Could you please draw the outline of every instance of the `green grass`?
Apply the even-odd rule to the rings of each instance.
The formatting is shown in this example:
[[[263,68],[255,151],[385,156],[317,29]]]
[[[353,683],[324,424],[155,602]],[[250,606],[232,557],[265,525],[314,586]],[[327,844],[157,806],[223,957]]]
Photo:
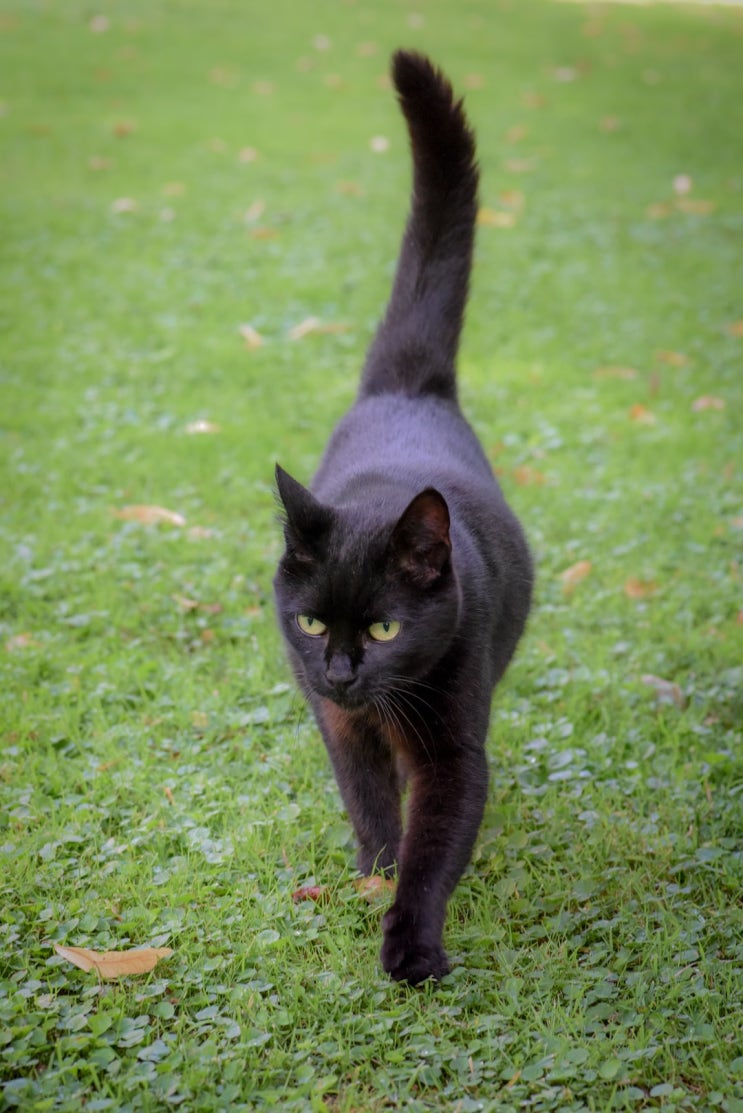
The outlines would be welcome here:
[[[161,0],[90,5],[27,0],[0,12],[2,499],[0,585],[0,1106],[25,1110],[460,1110],[743,1110],[740,497],[741,321],[741,15],[734,10],[426,0],[426,4]],[[540,584],[527,638],[493,705],[491,798],[472,864],[452,901],[446,935],[454,971],[440,986],[411,991],[387,981],[379,966],[380,911],[355,892],[351,836],[318,734],[290,684],[273,619],[269,584],[280,547],[271,483],[275,459],[307,480],[335,420],[353,397],[362,356],[387,292],[409,189],[406,138],[392,96],[378,82],[396,45],[428,49],[464,91],[480,139],[484,207],[517,213],[513,228],[482,226],[461,364],[463,401],[534,544]],[[104,949],[170,945],[175,952],[150,975],[103,986],[54,955],[54,942]],[[185,517],[185,527],[140,525],[114,513],[130,504],[161,505]],[[291,341],[288,331],[310,315],[347,329]],[[328,886],[325,904],[291,900],[300,885]],[[591,572],[566,593],[560,573],[586,560]],[[659,702],[648,673],[678,686],[670,702]],[[251,352],[238,332],[249,322],[266,340]],[[185,432],[199,418],[220,426],[212,435]],[[691,193],[674,193],[677,176],[691,177]],[[372,136],[389,138],[387,152],[370,150]]]

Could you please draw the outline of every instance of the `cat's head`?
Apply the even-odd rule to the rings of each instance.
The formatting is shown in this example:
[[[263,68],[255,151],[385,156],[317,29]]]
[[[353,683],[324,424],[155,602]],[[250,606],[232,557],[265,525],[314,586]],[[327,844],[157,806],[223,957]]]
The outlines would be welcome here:
[[[419,493],[400,515],[389,521],[364,506],[338,509],[325,506],[280,467],[276,469],[277,484],[284,511],[285,550],[274,580],[279,619],[284,636],[310,690],[346,708],[361,708],[426,675],[443,656],[457,632],[460,599],[452,562],[449,512],[443,496],[431,487]]]

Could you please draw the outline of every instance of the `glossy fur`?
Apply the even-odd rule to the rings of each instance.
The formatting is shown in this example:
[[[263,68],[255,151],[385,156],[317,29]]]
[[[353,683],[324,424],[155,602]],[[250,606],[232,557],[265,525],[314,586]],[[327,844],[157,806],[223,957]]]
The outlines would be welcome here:
[[[485,749],[492,692],[516,648],[529,611],[532,579],[530,556],[519,523],[506,504],[483,451],[457,404],[455,360],[467,296],[477,203],[474,137],[445,77],[422,55],[400,51],[393,57],[392,76],[410,132],[414,174],[412,203],[389,305],[366,359],[358,399],[334,432],[309,490],[277,466],[277,483],[285,514],[286,549],[275,578],[277,609],[292,668],[317,718],[357,840],[359,870],[398,873],[396,897],[385,917],[381,963],[393,978],[414,983],[448,972],[442,937],[447,901],[470,858],[486,800],[488,776]],[[383,621],[400,623],[399,633],[390,641],[375,641],[368,628]],[[298,627],[297,615],[311,616],[322,635],[310,636]],[[404,825],[400,798],[406,784],[409,791]]]

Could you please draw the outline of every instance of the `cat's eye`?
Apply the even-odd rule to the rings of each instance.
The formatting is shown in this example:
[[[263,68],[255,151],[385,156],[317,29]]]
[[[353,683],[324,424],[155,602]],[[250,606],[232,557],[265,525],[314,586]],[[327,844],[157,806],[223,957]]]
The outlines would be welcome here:
[[[394,620],[386,620],[372,624],[368,629],[368,633],[373,640],[381,642],[385,642],[393,640],[398,634],[401,628],[401,622]]]
[[[320,636],[326,632],[327,626],[315,617],[307,615],[298,614],[295,619],[299,628],[304,634],[312,637],[316,637]]]

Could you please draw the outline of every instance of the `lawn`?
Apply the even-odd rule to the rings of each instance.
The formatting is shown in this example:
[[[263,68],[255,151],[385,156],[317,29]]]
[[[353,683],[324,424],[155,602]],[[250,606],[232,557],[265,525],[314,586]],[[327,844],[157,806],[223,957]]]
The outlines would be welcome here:
[[[273,0],[5,1],[0,12],[0,330],[2,461],[0,465],[0,1108],[31,1110],[458,1111],[743,1110],[743,828],[740,438],[743,395],[742,11],[730,8],[436,0]],[[281,545],[272,486],[275,460],[307,482],[334,422],[353,398],[363,354],[387,294],[410,185],[406,135],[385,77],[390,50],[403,44],[431,52],[464,94],[479,138],[483,209],[460,367],[462,400],[530,537],[539,571],[530,629],[492,707],[490,801],[472,862],[451,903],[445,939],[454,970],[440,985],[411,990],[388,981],[377,962],[385,894],[371,901],[356,888],[352,839],[318,732],[292,687],[272,615],[271,578]],[[105,982],[65,961],[54,944],[106,950],[171,947],[151,973]]]

